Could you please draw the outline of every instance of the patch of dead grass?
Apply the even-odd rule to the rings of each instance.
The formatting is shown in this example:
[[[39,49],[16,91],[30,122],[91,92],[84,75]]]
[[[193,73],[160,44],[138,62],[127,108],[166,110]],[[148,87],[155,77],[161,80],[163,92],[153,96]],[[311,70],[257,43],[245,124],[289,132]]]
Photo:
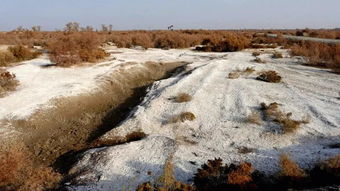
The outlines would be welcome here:
[[[276,53],[273,53],[272,58],[276,59],[283,58],[283,57],[282,53],[278,52],[274,52]]]
[[[254,62],[259,63],[265,64],[266,62],[266,61],[258,57],[257,56],[254,60]]]
[[[260,73],[258,77],[255,79],[262,81],[273,83],[277,83],[281,82],[282,77],[275,71],[269,70],[270,71],[265,71]]]
[[[144,138],[148,136],[143,132],[141,131],[135,131],[128,134],[124,137],[113,137],[109,139],[103,139],[105,140],[99,139],[97,140],[92,143],[92,147],[93,147],[112,146],[121,144],[130,143],[130,142],[142,140]]]
[[[247,76],[254,72],[255,71],[254,67],[245,67],[247,68],[240,70],[242,69],[238,69],[234,71],[229,73],[228,76],[229,79],[235,79],[239,78],[239,77],[244,75]]]
[[[306,117],[305,119],[301,120],[295,120],[291,119],[292,113],[283,113],[279,108],[279,104],[275,102],[268,104],[267,106],[265,103],[261,103],[261,109],[264,113],[265,119],[268,120],[272,120],[275,122],[276,122],[282,126],[282,131],[285,133],[293,133],[297,131],[301,126],[301,124],[305,124],[309,123],[309,119]]]
[[[176,176],[175,178],[174,173],[173,156],[169,156],[164,165],[163,173],[155,184],[151,184],[150,182],[143,183],[137,187],[136,191],[154,191],[158,190],[159,191],[193,191],[197,190],[193,186],[176,180]]]
[[[261,53],[256,51],[252,53],[252,57],[253,56],[255,57],[260,56]]]
[[[261,115],[259,112],[254,112],[254,111],[249,115],[248,116],[246,120],[248,123],[252,123],[255,124],[260,125],[262,124],[262,120]]]
[[[180,103],[186,102],[190,102],[192,100],[192,96],[186,93],[179,93],[175,98],[175,102]]]
[[[44,166],[33,160],[32,156],[26,148],[21,144],[16,144],[15,146],[11,146],[7,149],[4,150],[3,147],[0,151],[0,190],[13,190],[26,191],[30,190],[35,191],[41,191],[54,188],[58,185],[61,180],[61,175],[53,171],[53,169],[49,167]]]
[[[171,118],[170,121],[171,123],[175,123],[188,121],[192,121],[196,119],[196,116],[191,112],[183,112],[178,115]]]
[[[307,177],[307,176],[306,172],[302,169],[286,154],[281,154],[280,157],[280,166],[281,170],[280,172],[280,176],[285,181],[290,184],[295,184],[302,181],[303,179]]]

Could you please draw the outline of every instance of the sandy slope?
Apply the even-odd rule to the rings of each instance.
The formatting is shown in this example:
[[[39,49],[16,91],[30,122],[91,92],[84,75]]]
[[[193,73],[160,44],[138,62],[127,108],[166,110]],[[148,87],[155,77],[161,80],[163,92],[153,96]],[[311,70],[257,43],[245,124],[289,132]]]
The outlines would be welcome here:
[[[155,181],[162,171],[162,165],[167,157],[173,154],[176,178],[182,181],[190,182],[197,168],[209,159],[220,157],[227,163],[242,161],[249,161],[258,169],[268,173],[275,173],[278,169],[278,157],[280,153],[287,152],[303,167],[307,168],[318,161],[340,153],[340,149],[331,149],[326,145],[340,141],[340,94],[340,77],[321,69],[304,66],[297,64],[296,59],[288,58],[272,60],[269,53],[260,56],[267,60],[268,64],[259,64],[252,62],[251,51],[246,51],[224,54],[197,53],[186,50],[176,51],[157,51],[159,58],[166,59],[164,55],[173,54],[172,59],[181,59],[193,61],[184,72],[174,77],[156,82],[150,89],[142,104],[137,107],[125,121],[102,137],[103,140],[125,135],[131,132],[140,130],[149,135],[146,139],[118,146],[89,150],[72,170],[73,173],[79,173],[75,181],[86,185],[69,186],[69,190],[134,190],[137,185],[145,181]],[[305,125],[296,133],[292,135],[280,135],[280,127],[272,123],[265,123],[261,126],[245,122],[248,115],[259,106],[261,102],[269,103],[274,102],[280,103],[283,111],[293,113],[293,119],[300,119],[309,115],[311,120],[310,124]],[[236,69],[243,69],[249,66],[254,66],[257,71],[273,69],[280,73],[283,78],[283,83],[273,84],[255,80],[256,73],[236,79],[226,79],[227,74]],[[168,123],[168,119],[184,111],[189,111],[194,113],[198,119],[191,122],[177,123]],[[182,92],[188,93],[193,96],[193,101],[186,103],[174,103],[170,98]],[[254,149],[252,153],[242,154],[237,151],[241,146]],[[139,54],[126,55],[132,60],[139,60]],[[148,171],[153,172],[149,176]]]

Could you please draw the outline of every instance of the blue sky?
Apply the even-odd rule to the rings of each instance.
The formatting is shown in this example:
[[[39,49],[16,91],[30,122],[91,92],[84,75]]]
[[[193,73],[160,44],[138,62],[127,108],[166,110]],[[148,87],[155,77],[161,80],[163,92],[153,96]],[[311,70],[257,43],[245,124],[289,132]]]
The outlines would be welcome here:
[[[112,24],[115,30],[136,29],[166,29],[167,26],[172,24],[178,29],[221,29],[268,28],[329,28],[340,27],[340,0],[232,0],[1,0],[0,11],[0,30],[10,30],[16,28],[17,26],[30,27],[34,25],[40,25],[45,30],[61,29],[68,21],[75,21],[80,23],[84,26],[89,25],[99,28],[101,24]]]

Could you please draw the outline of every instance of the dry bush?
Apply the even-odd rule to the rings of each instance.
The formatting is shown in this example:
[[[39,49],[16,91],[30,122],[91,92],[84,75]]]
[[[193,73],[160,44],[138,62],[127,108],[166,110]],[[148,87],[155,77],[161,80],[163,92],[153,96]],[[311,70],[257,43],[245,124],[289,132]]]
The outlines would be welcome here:
[[[31,155],[24,147],[19,145],[20,146],[11,147],[7,150],[1,150],[0,155],[0,190],[38,191],[56,188],[61,179],[61,175],[53,171],[53,169],[49,167],[42,166],[38,163],[35,163]]]
[[[253,56],[257,57],[258,55],[259,57],[261,53],[259,52],[253,52],[252,55]]]
[[[269,70],[271,71],[265,71],[260,73],[260,75],[255,79],[262,81],[273,83],[277,83],[281,82],[281,78],[282,79],[280,75],[275,71]]]
[[[302,169],[292,160],[290,158],[287,154],[281,154],[280,157],[280,166],[281,170],[279,174],[279,178],[281,182],[281,184],[285,186],[286,187],[294,187],[305,186],[308,176],[304,170]]]
[[[16,60],[12,53],[8,51],[0,51],[0,67],[2,66],[6,66],[10,63],[15,62]]]
[[[174,175],[174,168],[172,160],[173,160],[172,156],[170,156],[166,161],[164,168],[163,173],[159,179],[155,184],[150,184],[152,183],[148,182],[142,184],[137,187],[136,191],[194,191],[196,190],[194,186],[186,184],[176,180],[175,176]]]
[[[279,58],[283,58],[283,57],[282,53],[278,52],[274,52],[276,53],[273,53],[272,58],[279,59]]]
[[[171,123],[175,123],[188,121],[192,121],[196,119],[196,116],[191,112],[182,112],[182,113],[178,115],[171,118],[170,121]]]
[[[254,72],[255,72],[255,71],[254,67],[248,67],[242,71],[242,74],[244,74],[248,75]]]
[[[221,159],[217,159],[213,160],[208,160],[208,162],[202,165],[197,171],[194,177],[194,183],[198,191],[208,191],[212,190],[216,191],[229,190],[254,190],[257,188],[253,181],[253,175],[254,169],[250,163],[241,163],[240,165],[236,165],[232,164],[228,166],[223,164]]]
[[[258,49],[272,48],[276,48],[279,46],[276,44],[251,44],[251,48]]]
[[[272,120],[275,122],[279,123],[282,127],[283,132],[286,133],[293,133],[300,128],[301,124],[305,124],[309,123],[309,120],[307,118],[302,120],[295,120],[291,119],[292,113],[283,113],[279,108],[279,104],[275,102],[268,105],[264,104],[266,103],[261,103],[261,109],[263,112],[266,120]]]
[[[340,44],[335,45],[316,42],[299,42],[301,43],[296,43],[291,46],[290,45],[292,55],[295,56],[303,56],[307,58],[308,60],[307,65],[322,67],[331,68],[334,72],[338,73],[340,70],[340,57],[339,59],[340,51]]]
[[[237,185],[242,185],[250,183],[252,180],[251,173],[252,173],[254,169],[253,169],[251,164],[249,163],[241,163],[236,169],[230,172],[227,176],[227,182],[228,184]]]
[[[33,59],[39,56],[40,54],[39,52],[35,52],[21,45],[16,45],[18,46],[13,46],[9,47],[7,51],[0,51],[0,66],[6,66],[11,63],[16,62]]]
[[[8,91],[14,91],[19,84],[19,82],[16,78],[15,74],[13,74],[5,70],[1,69],[0,70],[0,97],[1,97],[5,96]]]
[[[186,93],[179,93],[175,98],[175,102],[180,103],[186,102],[190,102],[192,100],[192,96]]]
[[[298,179],[306,176],[306,174],[303,169],[302,169],[293,161],[290,158],[287,154],[281,154],[280,157],[280,165],[281,169],[280,176],[287,177],[289,177],[293,179]]]
[[[82,62],[94,62],[101,59],[109,55],[102,49],[99,47],[102,41],[97,33],[91,32],[80,32],[76,33],[67,34],[55,40],[49,44],[48,48],[50,52],[50,57],[51,61],[56,63],[59,66],[69,66],[81,63]]]
[[[128,143],[135,141],[137,141],[141,140],[147,136],[148,135],[141,131],[135,131],[128,134],[124,137],[114,137],[109,139],[101,140],[102,139],[97,140],[92,143],[92,147],[96,147],[111,146]]]
[[[203,42],[204,47],[197,47],[195,50],[211,52],[209,51],[216,52],[230,52],[239,51],[249,47],[250,43],[250,41],[247,37],[234,33],[231,33],[227,34],[223,35],[225,36],[220,36],[216,35],[206,39]]]
[[[21,45],[16,45],[18,46],[12,46],[8,48],[8,50],[15,58],[17,62],[25,60],[28,60],[33,59],[40,55],[41,54],[37,52],[33,52],[29,49]]]
[[[337,155],[327,160],[322,162],[319,168],[325,173],[329,175],[327,176],[331,176],[337,178],[339,181],[340,179],[340,155]]]
[[[240,73],[238,72],[231,72],[228,74],[228,78],[231,79],[236,79],[240,77]]]
[[[250,148],[242,146],[242,147],[237,148],[238,153],[242,154],[246,154],[251,153],[255,151],[255,149]]]
[[[245,76],[249,75],[255,71],[254,67],[248,67],[242,70],[240,69],[238,69],[234,71],[229,73],[228,78],[233,79],[239,78],[242,75],[247,75]]]
[[[262,123],[262,121],[260,113],[256,112],[253,112],[248,116],[246,121],[249,123],[253,123],[259,125],[263,124]]]
[[[259,63],[265,64],[266,62],[267,61],[260,59],[262,58],[256,57],[254,60],[254,62]]]

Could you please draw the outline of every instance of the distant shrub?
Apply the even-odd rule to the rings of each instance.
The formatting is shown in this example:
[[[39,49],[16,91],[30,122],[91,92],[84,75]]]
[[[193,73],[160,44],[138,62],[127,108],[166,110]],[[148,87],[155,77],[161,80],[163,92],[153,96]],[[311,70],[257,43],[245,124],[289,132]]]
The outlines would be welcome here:
[[[2,66],[6,66],[10,63],[13,62],[17,61],[16,60],[12,53],[8,51],[0,51],[0,67]]]
[[[182,113],[178,115],[171,118],[170,121],[170,122],[175,123],[188,121],[192,121],[196,119],[196,116],[191,112],[182,112]]]
[[[54,41],[49,44],[48,49],[49,47],[51,61],[56,63],[59,66],[68,66],[78,64],[82,62],[94,62],[98,60],[102,59],[107,56],[107,53],[103,50],[99,48],[101,42],[100,38],[98,34],[93,32],[79,32],[75,33],[67,34]]]
[[[40,53],[32,51],[29,49],[21,45],[16,45],[18,46],[13,46],[9,47],[7,51],[0,51],[0,66],[6,66],[11,63],[16,62],[33,59],[40,55]]]
[[[124,137],[114,137],[108,140],[97,140],[92,143],[93,148],[94,147],[111,146],[127,143],[131,143],[130,142],[142,140],[144,138],[148,135],[141,131],[134,131],[128,134]]]
[[[36,58],[40,53],[34,52],[33,52],[29,49],[21,45],[19,45],[17,46],[9,47],[8,49],[16,59],[16,61],[20,61],[32,59]]]
[[[273,83],[277,83],[281,82],[281,78],[282,79],[280,75],[275,71],[269,70],[271,71],[265,71],[260,73],[260,75],[255,79],[262,81]]]
[[[254,62],[259,63],[265,64],[266,62],[267,61],[260,59],[262,58],[256,57],[254,60]]]
[[[14,91],[19,84],[19,82],[16,78],[15,74],[13,74],[5,70],[0,69],[0,97],[4,96],[8,91]]]
[[[255,71],[254,67],[247,67],[247,68],[240,70],[242,69],[237,69],[234,71],[229,73],[228,78],[233,79],[239,78],[242,75],[247,75],[245,76],[249,75]]]
[[[256,57],[260,55],[262,53],[258,52],[253,52],[252,55]]]
[[[299,42],[301,43],[296,43],[290,46],[291,50],[291,54],[294,56],[303,56],[307,58],[308,59],[306,64],[312,66],[324,67],[332,69],[334,73],[340,73],[340,44],[335,45],[317,42]]]
[[[250,41],[247,37],[240,35],[229,33],[231,34],[229,34],[225,36],[214,36],[210,38],[204,40],[202,44],[205,46],[201,47],[197,47],[196,50],[210,52],[210,51],[215,52],[230,52],[239,51],[249,47],[250,43]]]
[[[238,72],[231,72],[228,74],[228,78],[231,79],[236,79],[240,77],[240,73]]]
[[[283,58],[283,57],[282,53],[278,52],[275,52],[272,56],[272,58],[279,59],[279,58]]]
[[[190,102],[192,100],[192,96],[186,93],[179,93],[175,98],[175,102],[180,103],[186,102]]]

